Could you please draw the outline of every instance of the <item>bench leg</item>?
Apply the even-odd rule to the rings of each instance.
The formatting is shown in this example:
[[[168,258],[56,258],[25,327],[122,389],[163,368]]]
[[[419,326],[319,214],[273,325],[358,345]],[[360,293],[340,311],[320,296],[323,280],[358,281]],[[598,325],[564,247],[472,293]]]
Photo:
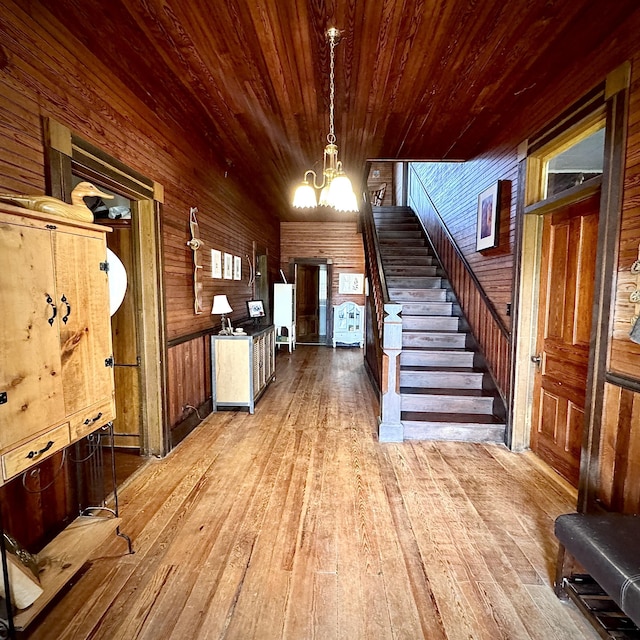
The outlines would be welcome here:
[[[559,546],[556,567],[556,571],[554,583],[554,589],[555,593],[558,598],[566,599],[567,597],[563,588],[563,582],[564,578],[567,574],[565,572],[565,566],[567,558],[566,550],[563,544],[560,543]]]

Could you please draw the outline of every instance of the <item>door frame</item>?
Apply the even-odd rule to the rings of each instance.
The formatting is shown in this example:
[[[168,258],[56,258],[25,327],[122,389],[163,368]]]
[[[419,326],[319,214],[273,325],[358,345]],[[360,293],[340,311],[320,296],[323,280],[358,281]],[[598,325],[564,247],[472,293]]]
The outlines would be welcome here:
[[[300,264],[307,265],[313,265],[317,266],[326,265],[327,269],[327,284],[326,339],[323,344],[328,346],[332,345],[333,327],[332,287],[333,283],[333,259],[319,258],[300,258],[294,257],[289,259],[289,278],[290,282],[294,283],[296,290],[296,306],[298,298],[296,275],[296,265]]]
[[[630,81],[630,64],[626,63],[607,76],[606,82],[596,88],[532,139],[522,143],[518,148],[519,160],[516,244],[514,278],[514,318],[513,323],[511,389],[508,443],[511,449],[518,451],[528,448],[532,426],[532,406],[535,366],[530,359],[535,353],[537,330],[537,308],[542,248],[542,216],[566,203],[583,199],[601,188],[596,267],[588,378],[586,391],[585,416],[577,505],[578,511],[589,511],[595,507],[595,488],[598,484],[600,431],[602,419],[602,406],[612,309],[612,284],[617,268],[617,245],[622,203],[628,92]],[[605,120],[605,151],[603,175],[543,201],[535,201],[539,188],[540,162],[552,141],[571,136],[581,127],[589,126],[598,116]]]
[[[164,456],[170,449],[169,431],[165,418],[168,414],[166,392],[166,327],[162,259],[162,231],[161,218],[164,193],[162,185],[147,178],[80,138],[64,125],[48,117],[44,122],[48,185],[51,195],[69,203],[72,187],[72,174],[75,170],[88,179],[93,179],[135,201],[137,215],[132,226],[137,287],[138,331],[137,345],[140,358],[140,382],[141,420],[140,449],[142,454]]]

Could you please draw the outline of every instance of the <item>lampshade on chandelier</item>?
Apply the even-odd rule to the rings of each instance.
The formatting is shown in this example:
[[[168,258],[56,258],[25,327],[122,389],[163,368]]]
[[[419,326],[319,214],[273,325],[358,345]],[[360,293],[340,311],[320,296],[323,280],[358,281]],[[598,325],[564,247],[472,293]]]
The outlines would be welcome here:
[[[338,41],[340,33],[336,28],[330,28],[326,33],[330,49],[330,95],[329,132],[327,136],[327,144],[324,150],[322,180],[318,185],[318,176],[314,170],[306,170],[303,182],[297,187],[292,206],[300,208],[310,208],[318,206],[327,206],[332,207],[339,211],[358,211],[358,203],[350,180],[344,172],[342,166],[342,162],[338,160],[338,150],[334,127],[335,70],[335,47]],[[319,198],[316,197],[316,191],[320,191]]]

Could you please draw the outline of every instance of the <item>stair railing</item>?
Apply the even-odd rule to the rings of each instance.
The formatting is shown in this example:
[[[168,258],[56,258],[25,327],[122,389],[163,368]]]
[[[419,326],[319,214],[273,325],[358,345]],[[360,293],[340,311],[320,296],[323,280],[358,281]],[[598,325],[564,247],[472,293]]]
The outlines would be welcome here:
[[[383,442],[399,442],[403,440],[403,427],[401,419],[400,372],[400,356],[402,349],[402,304],[391,302],[383,269],[379,241],[375,225],[371,204],[366,200],[361,209],[367,276],[370,284],[369,305],[369,314],[371,318],[371,342],[368,338],[365,356],[371,374],[377,384],[380,398],[379,440]]]

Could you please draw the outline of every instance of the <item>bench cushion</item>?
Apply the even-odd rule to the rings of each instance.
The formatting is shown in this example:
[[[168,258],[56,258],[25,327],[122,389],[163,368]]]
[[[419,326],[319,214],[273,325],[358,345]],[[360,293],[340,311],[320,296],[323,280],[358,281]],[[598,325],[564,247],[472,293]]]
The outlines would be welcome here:
[[[557,517],[555,524],[555,535],[565,547],[568,553],[572,555],[636,625],[640,626],[640,516],[617,514],[592,515],[588,514],[567,514]]]

